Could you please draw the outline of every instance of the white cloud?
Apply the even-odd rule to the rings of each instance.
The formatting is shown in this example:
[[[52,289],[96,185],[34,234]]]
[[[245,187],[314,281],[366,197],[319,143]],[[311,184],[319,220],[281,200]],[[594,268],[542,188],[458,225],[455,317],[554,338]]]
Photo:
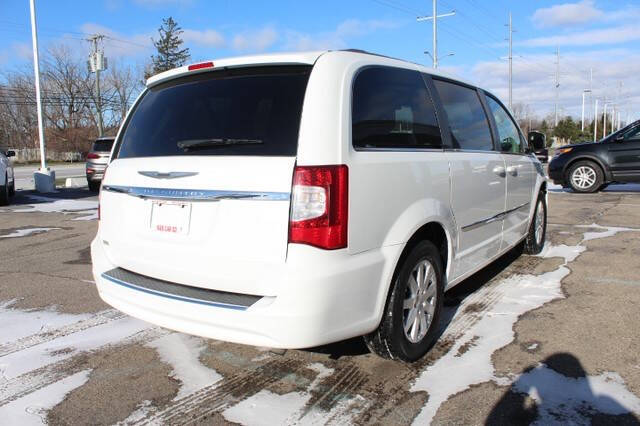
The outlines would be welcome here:
[[[532,38],[518,43],[520,45],[530,47],[563,46],[589,46],[603,44],[617,44],[631,41],[640,40],[640,27],[636,25],[624,25],[624,26],[584,31],[552,36]]]
[[[605,14],[603,11],[596,8],[593,0],[583,0],[576,3],[567,3],[556,5],[546,8],[537,9],[532,16],[532,20],[535,25],[541,28],[574,25],[586,23],[601,17]]]
[[[356,19],[349,19],[342,22],[332,31],[310,34],[294,31],[287,31],[285,35],[286,41],[284,47],[288,50],[314,50],[337,49],[348,47],[349,39],[352,38],[361,37],[379,30],[396,28],[401,25],[397,22],[380,20],[370,20],[364,21]]]
[[[14,54],[21,59],[31,61],[33,60],[33,48],[31,43],[23,42],[15,42],[11,44],[11,48]]]
[[[266,27],[260,30],[240,33],[234,36],[231,44],[234,49],[241,51],[263,51],[272,46],[278,39],[278,32],[272,27]]]
[[[203,30],[183,29],[182,39],[186,42],[190,42],[201,45],[206,46],[221,47],[226,44],[225,40],[222,34],[215,30],[209,29]]]

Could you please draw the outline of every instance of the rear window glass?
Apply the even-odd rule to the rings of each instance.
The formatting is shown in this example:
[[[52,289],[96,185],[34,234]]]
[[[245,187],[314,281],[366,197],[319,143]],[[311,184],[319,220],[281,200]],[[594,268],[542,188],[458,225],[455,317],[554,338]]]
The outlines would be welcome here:
[[[442,148],[442,142],[433,104],[422,77],[417,71],[388,67],[371,67],[363,70],[357,75],[353,87],[352,126],[352,140],[355,148]]]
[[[295,156],[297,151],[297,141],[303,101],[311,66],[270,66],[272,67],[246,68],[214,71],[180,78],[151,88],[139,102],[125,126],[118,151],[117,158],[193,155]]]
[[[112,148],[114,140],[98,140],[93,143],[92,151],[99,152],[110,152]]]

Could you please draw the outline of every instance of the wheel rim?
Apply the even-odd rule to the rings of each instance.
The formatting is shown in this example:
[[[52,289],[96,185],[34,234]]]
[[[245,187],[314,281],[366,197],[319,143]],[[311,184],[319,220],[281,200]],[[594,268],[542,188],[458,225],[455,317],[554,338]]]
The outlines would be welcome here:
[[[595,184],[597,175],[595,171],[592,167],[586,166],[579,166],[572,174],[571,178],[573,185],[581,189],[587,189],[591,187]]]
[[[435,269],[430,261],[426,260],[422,260],[415,266],[410,275],[407,283],[405,297],[403,305],[403,327],[406,338],[412,343],[416,343],[424,338],[432,323],[436,305],[437,293],[437,280]]]
[[[542,242],[544,232],[545,220],[544,204],[541,199],[538,203],[536,210],[535,223],[535,233],[536,245],[540,245]]]

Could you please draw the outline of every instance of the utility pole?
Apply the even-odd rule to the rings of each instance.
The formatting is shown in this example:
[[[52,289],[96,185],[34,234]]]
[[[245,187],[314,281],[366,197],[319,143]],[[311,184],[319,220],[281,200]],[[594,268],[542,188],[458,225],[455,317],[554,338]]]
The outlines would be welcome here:
[[[558,104],[559,88],[560,84],[559,79],[559,47],[557,47],[556,52],[556,65],[555,86],[556,90],[555,97],[555,125],[557,128],[558,122]]]
[[[603,111],[604,109],[603,116],[603,121],[604,119],[603,126],[603,138],[607,136],[607,125],[606,127],[607,121],[607,107],[609,104],[605,102],[604,104]]]
[[[36,191],[41,192],[53,192],[55,189],[55,172],[48,169],[46,162],[46,154],[42,105],[40,83],[39,58],[36,19],[35,0],[30,0],[30,11],[32,38],[33,56],[37,111],[38,131],[40,148],[41,168],[34,172],[34,179]]]
[[[598,110],[598,99],[596,99],[595,102],[594,124],[594,134],[593,141],[596,142],[597,140],[597,130],[598,116],[597,118]]]
[[[509,64],[509,110],[513,111],[512,104],[512,36],[513,32],[512,21],[512,15],[509,11],[509,25],[508,23],[509,31],[509,39],[508,37],[509,45],[509,54],[508,56]],[[557,124],[557,116],[556,118],[556,126]]]
[[[103,51],[99,47],[99,43],[104,37],[104,35],[96,34],[86,40],[92,43],[92,51],[90,54],[88,63],[90,72],[96,73],[95,85],[96,91],[96,106],[99,138],[103,136],[103,126],[102,111],[100,87],[100,72],[107,68],[107,62]]]
[[[416,18],[418,22],[426,21],[431,20],[433,21],[432,25],[433,29],[433,46],[432,48],[433,52],[432,56],[433,64],[433,68],[436,69],[438,68],[437,38],[437,19],[440,18],[455,15],[455,10],[449,13],[437,15],[437,0],[432,0],[433,6],[432,16],[425,16]]]
[[[584,89],[582,93],[582,105],[581,124],[581,131],[584,131],[585,111],[585,95],[588,91],[590,94],[591,90],[589,89]]]

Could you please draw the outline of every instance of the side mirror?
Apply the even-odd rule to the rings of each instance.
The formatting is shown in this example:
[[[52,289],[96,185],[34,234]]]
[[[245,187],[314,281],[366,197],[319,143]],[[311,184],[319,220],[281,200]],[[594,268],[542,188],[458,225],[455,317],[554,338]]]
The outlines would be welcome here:
[[[544,133],[536,131],[530,131],[528,134],[528,138],[529,144],[533,149],[535,151],[540,150],[545,148],[546,142],[546,137]]]
[[[7,157],[13,157],[17,154],[14,153],[16,152],[12,150],[8,150],[6,154]]]

